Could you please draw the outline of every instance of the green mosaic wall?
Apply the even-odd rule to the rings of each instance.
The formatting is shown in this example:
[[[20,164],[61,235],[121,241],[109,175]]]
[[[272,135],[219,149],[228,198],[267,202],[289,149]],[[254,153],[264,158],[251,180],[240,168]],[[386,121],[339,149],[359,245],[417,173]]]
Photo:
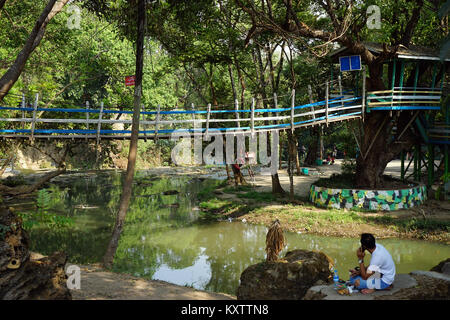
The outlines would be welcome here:
[[[388,211],[414,207],[423,203],[426,199],[426,186],[422,185],[408,189],[394,190],[366,190],[344,189],[334,189],[312,185],[311,184],[309,200],[317,206],[341,209],[345,208],[350,209],[354,207],[371,210],[384,210]]]

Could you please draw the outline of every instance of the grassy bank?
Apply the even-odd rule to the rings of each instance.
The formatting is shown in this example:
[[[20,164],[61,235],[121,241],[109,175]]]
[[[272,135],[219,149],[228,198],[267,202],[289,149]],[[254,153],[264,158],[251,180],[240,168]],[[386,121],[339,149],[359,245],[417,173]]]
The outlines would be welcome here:
[[[249,223],[261,224],[268,226],[274,219],[279,219],[283,228],[287,231],[307,233],[330,236],[357,237],[363,232],[369,232],[380,238],[388,238],[392,237],[418,239],[450,243],[450,217],[426,215],[427,209],[426,205],[418,209],[402,210],[393,212],[327,209],[317,208],[303,199],[296,198],[293,204],[287,197],[273,195],[267,192],[258,192],[257,188],[246,186],[233,187],[221,185],[216,189],[204,190],[200,196],[200,207],[204,219],[221,219],[228,218],[245,219]]]

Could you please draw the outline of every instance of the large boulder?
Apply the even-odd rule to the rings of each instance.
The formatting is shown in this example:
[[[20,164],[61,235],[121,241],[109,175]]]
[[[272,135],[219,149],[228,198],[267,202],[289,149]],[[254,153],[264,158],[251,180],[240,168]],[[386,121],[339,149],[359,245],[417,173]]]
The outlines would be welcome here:
[[[332,283],[332,262],[330,258],[321,252],[302,250],[294,250],[286,253],[284,258],[276,262],[263,262],[250,266],[242,272],[240,279],[240,284],[237,291],[237,299],[248,300],[301,300],[309,288],[318,284]]]
[[[450,258],[449,258],[445,260],[440,262],[439,264],[434,267],[429,270],[441,273],[448,275],[450,275]]]

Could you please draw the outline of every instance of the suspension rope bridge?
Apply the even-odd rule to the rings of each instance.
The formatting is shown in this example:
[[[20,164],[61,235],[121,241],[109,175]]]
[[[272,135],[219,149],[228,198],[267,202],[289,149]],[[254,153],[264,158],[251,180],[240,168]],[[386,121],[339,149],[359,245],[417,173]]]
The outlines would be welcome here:
[[[275,94],[273,100],[273,108],[255,109],[255,99],[252,99],[250,109],[239,109],[237,100],[233,109],[211,110],[211,104],[201,110],[174,110],[164,111],[158,106],[155,111],[148,111],[142,106],[139,134],[139,139],[168,139],[175,133],[188,133],[194,135],[207,135],[217,133],[255,133],[273,130],[286,130],[319,125],[328,125],[332,123],[364,118],[365,113],[379,111],[399,112],[401,111],[440,110],[442,89],[432,88],[395,88],[383,91],[366,92],[364,82],[361,96],[356,96],[352,93],[344,92],[341,86],[339,93],[329,94],[329,81],[326,85],[325,100],[314,103],[310,92],[310,103],[301,105],[295,104],[295,90],[290,94],[291,102],[289,107],[279,107]],[[130,139],[132,129],[125,129],[125,125],[132,125],[132,119],[118,119],[120,115],[131,115],[133,111],[105,109],[103,103],[97,108],[90,108],[89,103],[83,108],[51,108],[38,106],[38,94],[32,107],[26,107],[24,97],[20,107],[0,106],[0,137],[12,139],[96,139],[98,144],[101,139]],[[448,124],[437,124],[424,129],[430,143],[441,144],[449,144],[450,129]],[[117,124],[124,127],[119,129],[112,127]],[[67,128],[61,128],[61,124],[65,124]],[[74,116],[76,113],[82,117]]]

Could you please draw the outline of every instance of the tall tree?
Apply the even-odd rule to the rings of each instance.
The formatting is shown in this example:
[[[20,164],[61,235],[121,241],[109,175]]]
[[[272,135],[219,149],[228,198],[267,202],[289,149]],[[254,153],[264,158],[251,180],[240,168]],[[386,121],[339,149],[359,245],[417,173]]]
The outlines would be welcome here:
[[[40,43],[44,35],[47,26],[51,19],[60,12],[69,0],[50,0],[42,12],[22,49],[14,62],[6,72],[0,79],[0,100],[2,100],[16,82],[20,76],[30,55]]]
[[[136,45],[136,76],[134,96],[134,105],[132,123],[132,131],[130,141],[127,169],[123,186],[123,188],[116,220],[111,239],[103,259],[104,266],[108,268],[112,266],[114,258],[127,213],[132,192],[132,187],[135,170],[137,152],[139,128],[139,123],[141,103],[144,56],[145,27],[146,23],[146,9],[145,0],[139,0],[136,8],[138,17],[137,22],[138,25]]]

